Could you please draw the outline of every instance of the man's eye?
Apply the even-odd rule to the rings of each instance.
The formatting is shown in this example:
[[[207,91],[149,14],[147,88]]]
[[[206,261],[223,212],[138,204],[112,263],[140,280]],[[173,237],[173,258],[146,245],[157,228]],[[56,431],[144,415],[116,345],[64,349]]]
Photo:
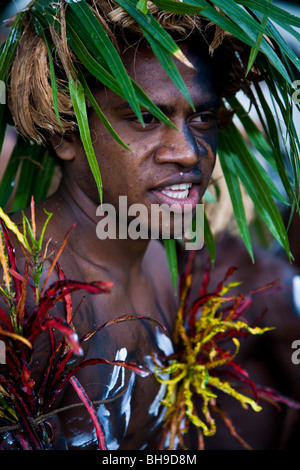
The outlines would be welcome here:
[[[144,124],[144,126],[142,126],[141,122],[138,120],[136,116],[130,117],[129,120],[130,121],[136,126],[142,130],[145,129],[150,126],[153,125],[157,124],[159,121],[150,113],[142,113],[143,120]]]
[[[152,124],[156,122],[157,122],[157,120],[152,114],[148,113],[144,113],[143,115],[142,113],[143,120],[146,125]]]
[[[202,113],[196,115],[191,118],[190,119],[190,124],[194,124],[198,125],[198,124],[202,125],[206,125],[210,124],[216,119],[214,114],[212,113]]]

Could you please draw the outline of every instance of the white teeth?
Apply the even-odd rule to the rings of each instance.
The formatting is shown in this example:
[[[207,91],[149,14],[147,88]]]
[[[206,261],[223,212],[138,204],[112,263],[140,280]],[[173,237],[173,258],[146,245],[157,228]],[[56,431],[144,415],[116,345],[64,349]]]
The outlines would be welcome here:
[[[188,198],[189,190],[181,191],[179,193],[179,191],[175,193],[174,191],[168,191],[162,190],[161,192],[166,195],[172,198],[177,199],[185,199],[187,196]]]
[[[169,197],[176,199],[184,199],[188,197],[189,193],[189,189],[192,185],[192,183],[182,183],[180,184],[175,184],[170,186],[166,186],[165,188],[161,190],[161,192]]]
[[[176,190],[181,189],[185,190],[191,187],[192,185],[192,183],[183,183],[179,184],[175,184],[170,186],[167,186],[163,189],[167,189]]]

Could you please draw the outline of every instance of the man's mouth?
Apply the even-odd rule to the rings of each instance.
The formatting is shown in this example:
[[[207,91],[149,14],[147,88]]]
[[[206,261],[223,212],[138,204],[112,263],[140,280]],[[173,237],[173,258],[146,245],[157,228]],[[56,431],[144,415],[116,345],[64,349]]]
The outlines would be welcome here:
[[[169,186],[167,186],[159,190],[165,195],[174,199],[186,199],[189,195],[190,189],[192,185],[192,183],[182,183],[178,184],[174,184]]]
[[[170,206],[179,206],[181,209],[185,206],[189,204],[194,208],[199,202],[199,184],[194,184],[191,182],[187,182],[183,183],[177,183],[170,185],[162,186],[152,190],[153,193],[160,204],[166,204]]]

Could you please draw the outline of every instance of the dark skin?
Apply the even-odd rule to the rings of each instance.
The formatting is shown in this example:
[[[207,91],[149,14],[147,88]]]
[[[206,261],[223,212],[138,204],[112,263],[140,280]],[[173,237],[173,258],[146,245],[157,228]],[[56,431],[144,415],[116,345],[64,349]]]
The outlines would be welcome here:
[[[63,178],[58,192],[36,207],[37,223],[40,229],[45,219],[44,209],[54,214],[46,232],[53,248],[60,246],[69,228],[75,223],[69,242],[59,261],[67,278],[85,281],[104,280],[112,282],[111,294],[93,296],[78,294],[73,297],[76,313],[74,321],[79,337],[106,321],[127,314],[146,315],[161,322],[166,329],[146,320],[124,323],[112,327],[94,336],[84,350],[84,358],[101,357],[111,360],[118,358],[129,360],[146,367],[152,352],[161,357],[170,348],[170,340],[178,306],[178,297],[174,294],[166,258],[161,243],[156,240],[99,240],[96,235],[96,226],[99,221],[95,211],[99,205],[99,197],[79,135],[74,133],[63,137],[54,135],[52,143],[58,156],[63,160]],[[212,79],[208,59],[188,53],[188,48],[183,47],[194,67],[177,62],[194,103],[194,111],[168,78],[150,50],[142,48],[136,53],[129,49],[124,56],[124,63],[129,73],[172,121],[177,129],[160,122],[144,110],[145,128],[140,124],[130,108],[124,101],[109,90],[94,90],[95,96],[105,114],[118,134],[132,151],[126,150],[113,140],[93,111],[90,117],[90,125],[94,148],[103,180],[103,202],[112,204],[117,208],[119,195],[127,195],[128,206],[135,203],[143,204],[149,209],[153,203],[173,203],[176,199],[161,193],[164,187],[180,183],[192,183],[188,196],[182,203],[199,202],[209,182],[214,165],[217,145],[217,115],[219,103]],[[129,371],[123,372],[110,366],[85,367],[77,376],[92,400],[111,398],[116,392],[125,394],[99,412],[106,428],[108,448],[128,449],[155,448],[159,437],[158,428],[161,409],[158,398],[160,386],[152,375],[143,379]],[[61,413],[55,421],[58,448],[95,448],[95,438],[87,414],[83,409]],[[59,407],[80,401],[70,386],[55,406]],[[37,345],[37,370],[42,373],[45,362],[45,344]],[[105,419],[109,412],[109,420]]]
[[[174,294],[164,250],[160,242],[143,240],[99,240],[96,235],[96,226],[100,219],[95,214],[100,201],[78,133],[54,137],[51,142],[63,163],[63,178],[58,192],[36,207],[38,230],[42,227],[46,217],[43,209],[53,213],[47,232],[47,239],[52,237],[51,247],[56,250],[61,244],[69,228],[76,223],[68,243],[60,259],[66,278],[83,281],[106,280],[114,283],[110,293],[96,296],[79,293],[73,295],[74,323],[79,337],[94,329],[105,321],[127,314],[146,315],[161,322],[166,329],[146,320],[122,323],[100,332],[84,345],[84,356],[78,359],[100,357],[129,360],[144,367],[150,367],[149,358],[153,352],[158,358],[171,352],[171,338],[179,300]],[[137,55],[130,51],[123,58],[129,72],[156,104],[160,106],[177,127],[178,131],[157,121],[148,112],[143,112],[146,125],[142,127],[125,102],[108,90],[94,90],[95,96],[104,112],[119,135],[133,152],[127,151],[114,141],[93,112],[89,119],[95,151],[103,179],[103,201],[118,207],[118,196],[127,195],[129,204],[142,203],[149,209],[153,203],[167,202],[159,190],[166,186],[181,182],[192,182],[199,202],[208,184],[214,166],[217,143],[217,99],[207,58],[188,56],[197,69],[188,68],[183,64],[178,64],[192,97],[196,110],[191,109],[148,50],[141,49]],[[128,371],[102,365],[85,368],[77,376],[92,400],[116,399],[98,410],[106,432],[108,448],[124,450],[148,448],[156,449],[160,438],[161,408],[159,404],[160,386],[152,375],[142,378]],[[257,257],[261,262],[253,267],[244,249],[234,240],[231,244],[219,244],[214,284],[218,283],[232,264],[242,265],[242,271],[237,271],[237,280],[248,280],[246,290],[255,288],[282,276],[284,265],[284,278],[294,275],[286,264],[267,262],[265,255]],[[238,431],[257,449],[273,448],[284,444],[281,433],[284,417],[274,407],[267,407],[263,415],[242,410],[231,400],[226,406],[234,418]],[[96,443],[93,428],[84,407],[58,414],[53,420],[55,435],[54,447],[62,449],[95,449]],[[278,383],[263,355],[255,352],[260,339],[255,338],[242,353],[240,361],[258,382],[277,387]],[[293,318],[280,325],[279,332],[273,341],[272,353],[282,345],[281,336],[285,338],[284,352],[287,356],[284,381],[287,385],[289,376],[295,377],[287,394],[299,399],[294,392],[297,388],[297,376],[290,360],[290,342],[297,337],[297,320]],[[241,448],[219,422],[217,435],[206,440],[207,447],[214,449]],[[36,345],[36,380],[42,374],[48,359],[47,344],[43,341]],[[56,404],[56,409],[80,401],[70,385],[62,394]],[[202,250],[197,254],[195,270],[202,275],[206,257]],[[291,308],[285,293],[280,299],[278,321],[282,319],[281,312]],[[253,318],[262,311],[265,305],[257,304]],[[278,294],[270,308],[279,307]],[[202,278],[197,275],[194,284],[199,286]],[[270,350],[268,341],[260,347]],[[265,324],[274,325],[273,317]],[[57,280],[54,273],[49,282]],[[265,271],[272,273],[265,279]]]

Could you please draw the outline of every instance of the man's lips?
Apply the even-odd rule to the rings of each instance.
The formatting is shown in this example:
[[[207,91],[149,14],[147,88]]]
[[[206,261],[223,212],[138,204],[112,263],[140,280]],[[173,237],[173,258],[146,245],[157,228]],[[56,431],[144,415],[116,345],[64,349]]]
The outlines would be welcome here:
[[[192,185],[192,183],[181,183],[179,184],[175,184],[167,186],[161,189],[159,189],[162,193],[170,197],[177,199],[184,199],[188,197],[190,189]]]
[[[154,185],[151,189],[157,190],[161,190],[164,189],[169,186],[178,185],[185,183],[188,184],[193,184],[200,185],[202,179],[202,175],[201,171],[198,170],[194,172],[189,172],[185,173],[181,172],[182,173],[177,173],[162,180],[158,183]]]
[[[174,175],[171,177],[167,178],[159,183],[151,190],[160,201],[169,205],[176,204],[182,206],[188,204],[192,204],[193,208],[199,203],[200,197],[199,197],[201,178],[201,176],[197,171],[198,175],[194,175],[190,173],[182,173]]]
[[[155,196],[159,203],[163,203],[169,205],[176,205],[182,207],[188,204],[192,206],[193,210],[200,201],[199,184],[189,184],[185,183],[181,185],[172,185],[159,189],[153,189],[152,192]]]

